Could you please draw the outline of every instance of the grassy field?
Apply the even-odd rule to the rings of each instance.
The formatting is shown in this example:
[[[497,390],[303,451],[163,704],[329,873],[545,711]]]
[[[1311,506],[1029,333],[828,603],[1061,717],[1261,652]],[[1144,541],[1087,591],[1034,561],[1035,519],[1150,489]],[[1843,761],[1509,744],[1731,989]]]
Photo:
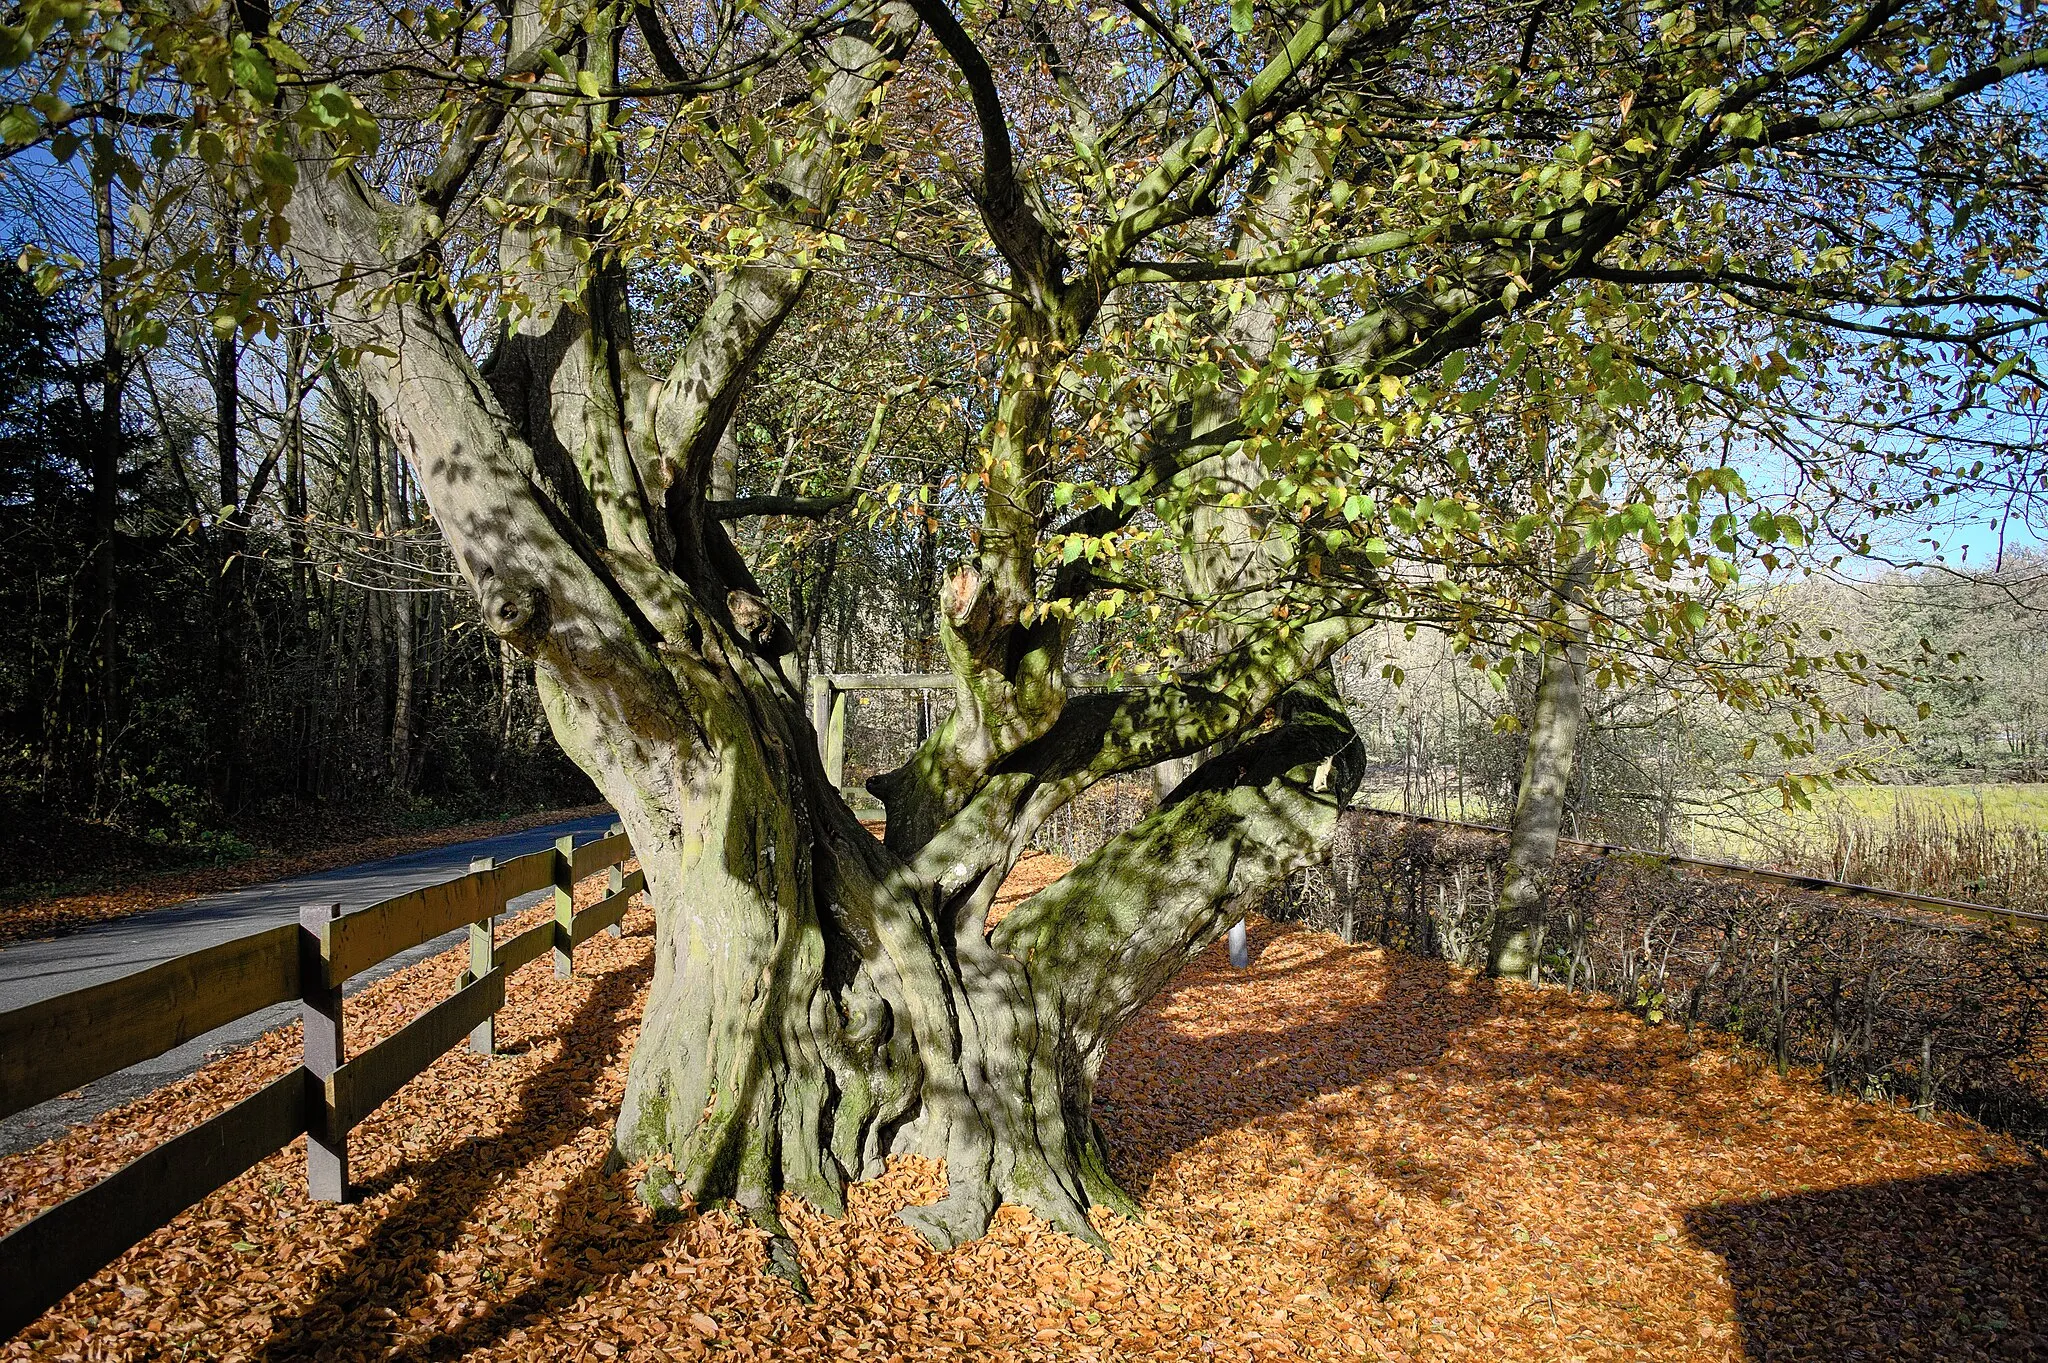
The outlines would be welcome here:
[[[1694,854],[1800,871],[1827,878],[1993,904],[2035,912],[2048,911],[2048,784],[1851,786],[1820,794],[1810,809],[1789,811],[1762,799],[1737,817],[1699,821],[1688,841]]]
[[[1833,879],[2048,913],[2048,783],[1989,783],[1974,785],[1854,785],[1818,794],[1809,809],[1784,810],[1774,793],[1761,793],[1742,805],[1680,822],[1671,850],[1708,858],[1783,869]],[[1380,810],[1399,811],[1399,790],[1367,790],[1363,803]],[[1490,812],[1479,799],[1464,801],[1463,819],[1488,822]],[[1439,800],[1431,811],[1442,817],[1461,818],[1458,800]]]
[[[1974,819],[1980,815],[1988,825],[2048,829],[2048,783],[2004,783],[1981,785],[1861,785],[1844,787],[1822,796],[1816,803],[1821,818],[1832,808],[1845,808],[1865,818],[1888,822],[1905,806],[1922,813]]]
[[[1887,829],[1902,825],[1938,825],[1979,828],[1992,831],[2048,830],[2048,783],[1998,783],[1977,785],[1848,785],[1817,794],[1810,809],[1785,810],[1774,793],[1762,794],[1730,814],[1695,821],[1687,842],[1696,854],[1748,861],[1771,860],[1804,846],[1835,841],[1837,833],[1850,828]]]

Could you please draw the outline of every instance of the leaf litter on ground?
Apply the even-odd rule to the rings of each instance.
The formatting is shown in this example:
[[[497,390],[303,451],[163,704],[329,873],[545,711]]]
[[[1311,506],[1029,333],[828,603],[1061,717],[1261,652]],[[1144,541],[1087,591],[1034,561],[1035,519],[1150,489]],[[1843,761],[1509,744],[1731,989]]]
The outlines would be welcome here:
[[[1599,1003],[1254,919],[1251,968],[1233,971],[1220,945],[1203,954],[1116,1040],[1097,1104],[1117,1173],[1145,1211],[1139,1222],[1097,1212],[1109,1257],[1008,1207],[982,1241],[936,1252],[894,1216],[942,1192],[941,1167],[899,1157],[834,1220],[787,1198],[782,1210],[815,1302],[771,1274],[763,1231],[720,1211],[658,1222],[632,1196],[636,1171],[606,1169],[610,1130],[651,970],[652,916],[639,904],[620,937],[579,946],[571,982],[537,961],[511,979],[495,1058],[453,1050],[355,1131],[350,1148],[361,1200],[340,1206],[307,1201],[302,1141],[264,1162],[145,1241],[3,1348],[5,1359],[874,1359],[1893,1359],[2048,1357],[2048,1173],[2025,1146],[1967,1122],[1828,1094],[1808,1076],[1779,1077],[1721,1037],[1689,1036]],[[0,1228],[9,1229],[293,1067],[299,1052],[294,1026],[39,1148],[0,1162]],[[347,1001],[351,1053],[394,1030],[452,989],[467,960],[460,950],[406,968]],[[1005,908],[1064,873],[1059,859],[1033,854],[1005,887]]]

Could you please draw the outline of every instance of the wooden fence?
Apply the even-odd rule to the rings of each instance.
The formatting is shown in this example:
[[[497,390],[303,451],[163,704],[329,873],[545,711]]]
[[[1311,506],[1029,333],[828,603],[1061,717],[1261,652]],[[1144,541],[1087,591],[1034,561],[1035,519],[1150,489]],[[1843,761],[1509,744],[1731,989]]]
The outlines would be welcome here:
[[[844,787],[847,703],[848,693],[859,691],[952,691],[957,683],[952,673],[823,673],[811,676],[808,687],[808,699],[813,729],[818,736],[821,760],[834,787]],[[1110,687],[1111,679],[1101,674],[1088,673],[1071,675],[1066,683],[1071,691],[1096,690]]]
[[[0,1338],[11,1336],[150,1233],[302,1134],[307,1137],[309,1193],[318,1201],[348,1198],[348,1132],[465,1036],[483,1054],[494,1049],[493,1021],[511,972],[551,951],[557,976],[570,976],[575,946],[619,923],[645,878],[621,870],[632,849],[616,825],[608,836],[577,846],[565,836],[554,847],[500,864],[476,862],[467,874],[344,915],[339,904],[306,905],[299,921],[214,946],[109,981],[0,1013],[0,1118],[158,1055],[246,1015],[292,999],[302,1003],[303,1064],[236,1105],[146,1153],[99,1183],[48,1209],[0,1241]],[[470,966],[456,992],[380,1042],[350,1058],[345,1045],[341,1001],[344,982],[383,960],[466,925],[470,935]],[[553,888],[551,919],[504,941],[495,940],[495,923],[509,900]],[[579,914],[573,910],[572,887],[583,877],[608,869],[607,896]]]

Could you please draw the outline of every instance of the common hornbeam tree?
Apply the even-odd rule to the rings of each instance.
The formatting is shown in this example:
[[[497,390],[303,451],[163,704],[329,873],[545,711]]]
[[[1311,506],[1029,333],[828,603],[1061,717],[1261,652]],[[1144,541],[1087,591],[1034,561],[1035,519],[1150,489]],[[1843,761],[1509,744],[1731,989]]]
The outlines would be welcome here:
[[[1946,215],[1852,214],[1823,250],[1859,158],[1907,167],[1905,197],[2023,178],[2036,148],[2011,119],[2048,57],[2032,7],[1776,0],[1702,8],[1628,0],[1402,0],[956,9],[946,0],[768,0],[733,8],[670,0],[454,0],[397,11],[230,0],[25,0],[0,38],[16,71],[0,135],[40,156],[129,155],[138,195],[158,163],[197,162],[239,192],[241,242],[295,268],[408,460],[491,630],[532,661],[554,733],[620,813],[646,872],[657,923],[656,969],[616,1131],[618,1153],[650,1164],[648,1198],[736,1204],[771,1226],[785,1189],[829,1209],[894,1151],[944,1158],[949,1193],[905,1218],[940,1245],[977,1237],[1006,1200],[1086,1237],[1091,1203],[1122,1205],[1089,1113],[1099,1062],[1120,1025],[1236,916],[1235,902],[1309,856],[1355,788],[1359,750],[1327,683],[1330,654],[1378,617],[1459,609],[1456,557],[1397,573],[1405,544],[1455,548],[1478,512],[1405,476],[1398,442],[1488,397],[1458,357],[1507,326],[1608,327],[1638,385],[1669,348],[1637,343],[1665,317],[1659,290],[1731,291],[1775,308],[1888,317],[1908,345],[1929,316],[1988,369],[2039,306]],[[721,443],[776,336],[822,269],[884,291],[959,284],[929,325],[953,329],[981,438],[943,504],[972,519],[973,553],[944,583],[940,630],[958,706],[906,766],[873,782],[889,813],[885,839],[865,833],[822,773],[780,621],[725,527],[733,516],[827,510],[843,498],[785,493],[775,507],[714,494]],[[995,892],[1047,815],[1106,777],[1209,752],[1148,818],[990,928]],[[1735,485],[1707,477],[1672,524],[1602,523],[1690,572],[1749,532],[1708,505]],[[1070,691],[1068,644],[1080,619],[1112,623],[1175,665],[1107,694]],[[692,270],[703,291],[659,369],[638,344],[636,275],[657,263]],[[134,261],[133,289],[175,291],[204,260]],[[1667,379],[1737,396],[1779,371],[1767,365]],[[1576,280],[1598,280],[1601,307],[1551,315],[1546,301]],[[254,296],[242,324],[272,325]]]

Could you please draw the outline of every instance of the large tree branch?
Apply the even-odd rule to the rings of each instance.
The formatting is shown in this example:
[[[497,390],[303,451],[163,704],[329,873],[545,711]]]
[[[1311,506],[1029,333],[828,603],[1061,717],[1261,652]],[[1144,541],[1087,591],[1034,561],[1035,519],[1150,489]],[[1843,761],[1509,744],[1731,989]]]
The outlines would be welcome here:
[[[1860,307],[1904,310],[1942,310],[1965,307],[2006,308],[2048,315],[2048,307],[2039,300],[2013,294],[1972,292],[1892,295],[1832,286],[1817,281],[1784,279],[1740,270],[1690,268],[1628,268],[1594,263],[1580,274],[1589,280],[1636,286],[1698,285],[1722,290],[1731,286],[1760,292],[1779,293]]]
[[[541,490],[531,452],[520,439],[465,351],[457,321],[417,295],[394,299],[370,282],[386,269],[387,222],[400,212],[364,183],[355,169],[337,169],[329,158],[301,149],[299,185],[285,208],[292,227],[291,252],[311,286],[325,300],[332,334],[358,357],[357,368],[418,480],[460,570],[477,594],[488,627],[519,650],[549,666],[599,679],[638,676],[656,665],[648,637],[589,546]]]
[[[985,57],[945,0],[910,0],[969,87],[982,143],[982,169],[976,198],[986,227],[1016,278],[1019,290],[1041,308],[1047,305],[1062,285],[1063,255],[1056,240],[1032,206],[1017,173],[1013,144],[1000,90]]]
[[[650,486],[665,489],[669,519],[679,539],[688,538],[705,494],[713,453],[763,352],[804,292],[811,272],[799,233],[831,205],[846,155],[843,131],[862,118],[876,92],[895,73],[898,57],[914,35],[919,21],[908,6],[887,2],[877,10],[875,28],[867,37],[844,33],[832,42],[832,69],[812,99],[821,134],[814,148],[786,157],[773,176],[779,195],[795,218],[778,249],[734,272],[720,289],[665,380],[651,398],[653,439],[647,445],[643,475]]]
[[[870,779],[869,787],[889,809],[888,842],[942,895],[964,927],[986,912],[1003,879],[1047,817],[1102,780],[1191,754],[1257,728],[1283,691],[1325,665],[1333,652],[1371,623],[1360,613],[1298,628],[1275,627],[1249,635],[1241,647],[1199,672],[1157,685],[1071,698],[1045,732],[990,766],[964,798],[935,814],[925,807],[932,791],[946,789],[947,773],[928,769],[946,759],[945,745],[929,744],[901,769]]]
[[[1225,111],[1169,148],[1125,198],[1114,221],[1091,245],[1089,273],[1104,289],[1122,272],[1133,250],[1157,233],[1198,213],[1227,174],[1240,163],[1272,123],[1288,98],[1299,94],[1295,78],[1316,63],[1332,64],[1376,37],[1390,40],[1406,30],[1414,10],[1409,5],[1384,9],[1367,18],[1356,17],[1363,0],[1325,0],[1310,11]]]
[[[548,57],[562,58],[582,35],[572,32],[554,35],[509,58],[503,70],[507,80],[471,103],[470,111],[430,172],[421,183],[417,198],[443,216],[488,150],[495,144],[506,120],[521,100],[535,93],[533,85],[521,79],[548,68]],[[563,94],[574,97],[573,89]]]
[[[1280,277],[1335,264],[1354,262],[1404,249],[1437,235],[1430,230],[1385,232],[1368,237],[1236,259],[1181,261],[1133,261],[1115,276],[1115,284],[1194,282],[1218,282],[1245,279]]]
[[[859,495],[856,490],[821,495],[771,494],[745,495],[722,501],[708,501],[705,506],[712,516],[721,521],[737,520],[755,516],[787,516],[803,518],[822,517],[852,504]]]
[[[1954,105],[1969,96],[2028,73],[2048,69],[2048,46],[2023,52],[1969,72],[1955,80],[1917,94],[1829,112],[1786,117],[1771,122],[1753,137],[1733,138],[1714,162],[1722,165],[1736,160],[1745,149],[1773,146],[1837,132],[1905,121]]]
[[[1073,1046],[1093,1064],[1117,1029],[1165,984],[1186,961],[1213,942],[1241,912],[1241,901],[1312,861],[1328,839],[1364,771],[1363,753],[1326,676],[1305,681],[1288,690],[1274,728],[1243,741],[1199,768],[1155,812],[1087,858],[1062,880],[1015,909],[992,932],[994,947],[1025,963],[1033,978],[1061,1000],[1060,1016]]]

